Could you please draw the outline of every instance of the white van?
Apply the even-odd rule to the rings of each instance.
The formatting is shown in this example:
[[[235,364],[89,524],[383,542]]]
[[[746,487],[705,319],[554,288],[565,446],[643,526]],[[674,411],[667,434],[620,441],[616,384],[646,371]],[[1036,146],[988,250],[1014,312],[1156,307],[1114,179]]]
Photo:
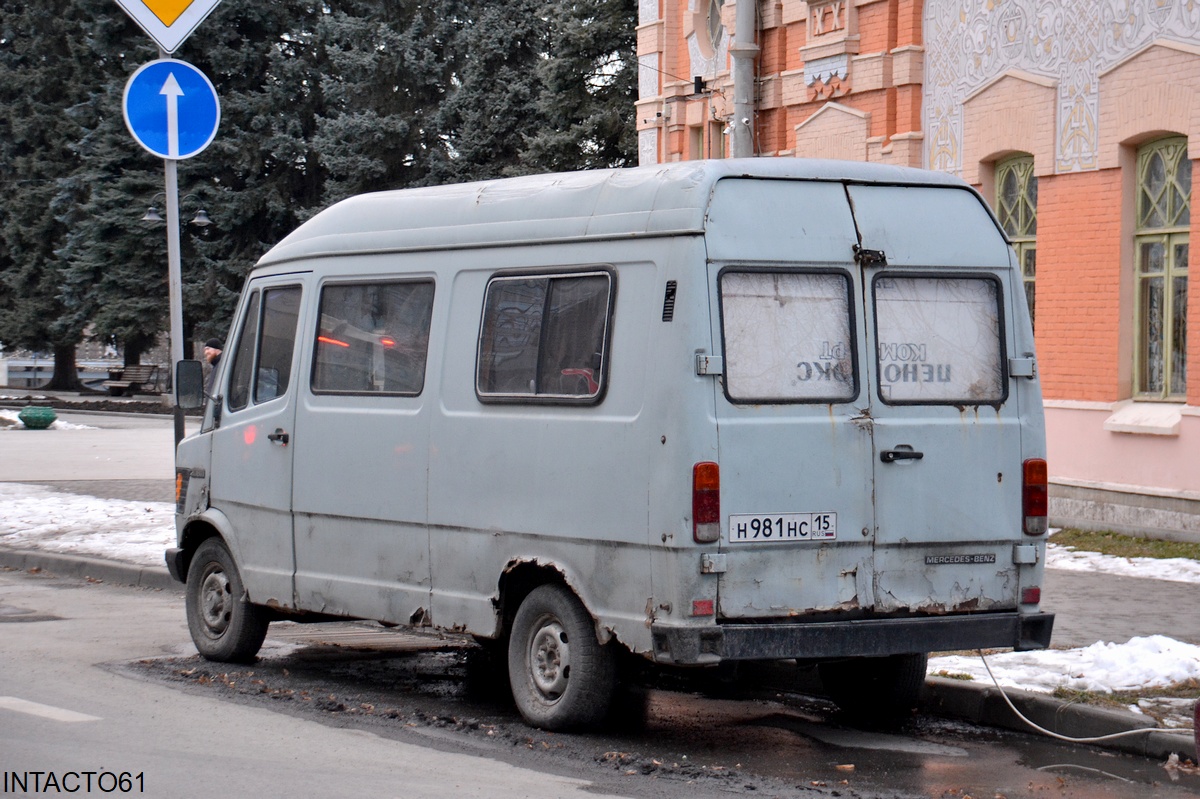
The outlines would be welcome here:
[[[199,653],[213,660],[252,660],[272,619],[355,618],[465,633],[506,650],[515,703],[530,724],[555,729],[592,724],[605,716],[615,688],[619,653],[682,667],[781,659],[820,663],[827,688],[847,709],[889,715],[913,707],[930,651],[1048,646],[1054,617],[1039,610],[1046,526],[1046,474],[1042,404],[1022,276],[1007,241],[980,196],[960,180],[940,174],[875,165],[779,158],[696,162],[384,192],[347,199],[311,219],[264,256],[246,283],[201,430],[178,446],[177,546],[166,554],[174,578],[187,583],[188,622]],[[185,396],[200,367],[191,361],[176,380]]]

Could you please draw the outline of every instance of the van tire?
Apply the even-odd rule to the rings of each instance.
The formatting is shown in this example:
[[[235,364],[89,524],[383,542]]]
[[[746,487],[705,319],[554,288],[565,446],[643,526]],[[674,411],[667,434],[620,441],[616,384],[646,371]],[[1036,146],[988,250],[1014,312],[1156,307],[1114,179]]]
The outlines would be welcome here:
[[[204,658],[212,661],[246,663],[254,660],[266,636],[269,621],[265,610],[246,601],[244,585],[229,550],[220,539],[213,537],[202,542],[193,556],[188,570],[186,592],[186,612],[190,634],[197,649]]]
[[[837,705],[855,721],[892,725],[909,715],[917,706],[926,676],[928,656],[925,652],[884,657],[867,657],[819,663],[818,670],[826,691]]]
[[[534,589],[521,604],[514,618],[508,650],[509,680],[516,707],[529,724],[547,730],[562,730],[599,724],[607,716],[616,688],[616,662],[611,648],[601,645],[597,639],[593,620],[578,598],[561,584],[547,584]]]

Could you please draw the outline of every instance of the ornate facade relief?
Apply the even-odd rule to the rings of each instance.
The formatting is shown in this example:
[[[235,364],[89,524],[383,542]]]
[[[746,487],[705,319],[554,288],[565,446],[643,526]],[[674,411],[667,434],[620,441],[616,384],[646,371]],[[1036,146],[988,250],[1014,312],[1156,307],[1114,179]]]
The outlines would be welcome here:
[[[853,55],[859,53],[856,5],[852,0],[808,0],[806,18],[807,28],[806,45],[799,50],[804,61],[804,79],[808,92],[807,101],[840,97],[850,92],[850,67]]]
[[[656,128],[652,129],[640,130],[638,133],[638,149],[639,165],[653,165],[659,162],[659,130]]]
[[[1022,70],[1057,82],[1057,94],[1054,172],[1063,173],[1097,169],[1100,165],[1100,75],[1159,38],[1200,45],[1200,0],[927,0],[924,19],[924,39],[927,50],[924,103],[928,167],[962,175],[963,131],[963,103],[970,95],[1009,70]]]

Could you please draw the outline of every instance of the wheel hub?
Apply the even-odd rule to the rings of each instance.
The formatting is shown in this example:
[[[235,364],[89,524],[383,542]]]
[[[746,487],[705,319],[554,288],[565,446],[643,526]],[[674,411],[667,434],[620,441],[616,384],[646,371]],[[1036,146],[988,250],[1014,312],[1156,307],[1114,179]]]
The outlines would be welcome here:
[[[532,676],[534,684],[540,693],[548,699],[558,699],[566,690],[570,667],[570,648],[566,630],[556,621],[549,621],[539,629],[533,637],[531,644],[531,652]]]
[[[224,572],[218,569],[209,572],[205,575],[201,587],[201,609],[205,625],[212,634],[220,636],[227,629],[230,620],[232,605],[229,581]]]

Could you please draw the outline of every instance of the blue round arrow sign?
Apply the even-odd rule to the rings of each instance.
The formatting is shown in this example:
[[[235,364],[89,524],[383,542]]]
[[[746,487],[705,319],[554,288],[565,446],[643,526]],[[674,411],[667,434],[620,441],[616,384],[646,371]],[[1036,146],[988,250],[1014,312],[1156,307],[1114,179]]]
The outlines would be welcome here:
[[[187,62],[174,59],[161,59],[143,65],[130,78],[124,90],[123,111],[126,125],[137,142],[152,154],[171,160],[187,159],[203,151],[214,139],[220,120],[220,107],[215,88],[202,72]]]

